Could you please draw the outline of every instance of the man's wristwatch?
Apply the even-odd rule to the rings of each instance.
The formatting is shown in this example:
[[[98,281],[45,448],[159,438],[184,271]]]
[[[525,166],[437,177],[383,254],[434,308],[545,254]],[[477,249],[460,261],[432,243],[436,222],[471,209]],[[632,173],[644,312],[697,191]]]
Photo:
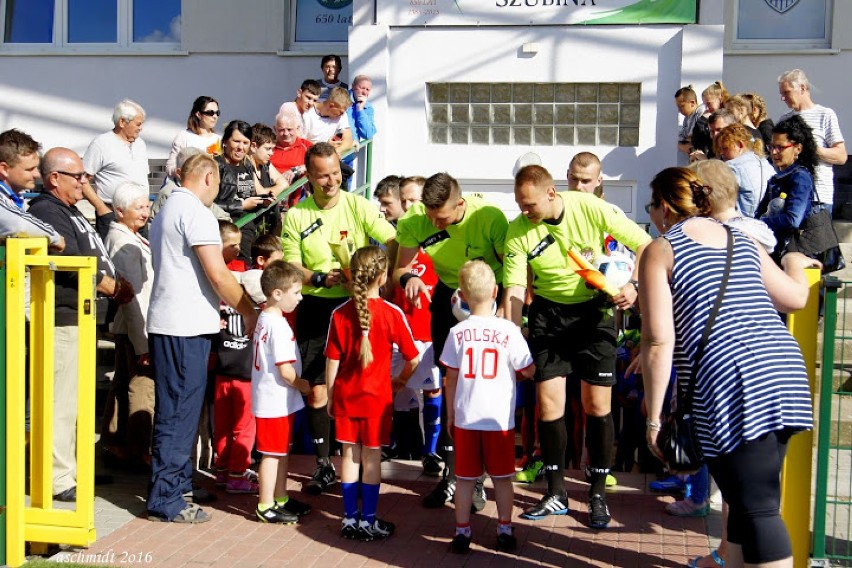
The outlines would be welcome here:
[[[637,292],[639,291],[639,284],[638,280],[631,279],[628,283],[632,285]]]
[[[326,286],[326,282],[327,274],[322,272],[315,272],[310,276],[310,281],[311,285],[317,288],[324,287]]]

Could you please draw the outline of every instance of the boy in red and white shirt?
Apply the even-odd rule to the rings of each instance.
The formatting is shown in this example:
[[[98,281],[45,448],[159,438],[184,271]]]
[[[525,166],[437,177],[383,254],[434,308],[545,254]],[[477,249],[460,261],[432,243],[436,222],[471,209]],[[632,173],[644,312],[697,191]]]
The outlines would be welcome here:
[[[295,413],[304,407],[302,396],[310,393],[310,385],[301,375],[301,361],[294,334],[282,313],[292,312],[301,300],[302,272],[296,266],[277,259],[266,266],[260,280],[261,288],[266,298],[266,305],[258,319],[254,334],[254,358],[252,372],[252,411],[256,419],[256,446],[262,457],[259,468],[259,503],[255,514],[262,523],[296,524],[299,517],[310,512],[311,507],[288,496],[286,490],[289,446]]]
[[[511,322],[491,315],[498,291],[493,271],[485,262],[476,260],[466,262],[459,271],[460,296],[468,303],[471,316],[451,329],[440,358],[447,371],[445,379],[448,431],[453,433],[456,455],[457,486],[455,496],[456,533],[451,546],[453,552],[466,553],[471,543],[470,514],[475,481],[487,470],[495,489],[498,518],[497,550],[510,551],[517,547],[511,524],[513,499],[512,478],[514,474],[514,422],[516,374],[523,378],[532,377],[535,368],[528,346],[518,327]]]

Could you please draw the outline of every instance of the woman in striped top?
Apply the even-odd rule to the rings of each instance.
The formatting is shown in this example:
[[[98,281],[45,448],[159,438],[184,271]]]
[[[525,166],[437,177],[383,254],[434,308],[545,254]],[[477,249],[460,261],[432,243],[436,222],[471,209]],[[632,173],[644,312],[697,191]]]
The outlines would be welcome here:
[[[687,384],[693,382],[693,412],[696,423],[696,438],[711,472],[730,507],[728,526],[729,551],[727,566],[751,565],[792,566],[790,540],[780,516],[780,470],[789,437],[795,432],[812,428],[811,401],[803,359],[797,344],[775,311],[790,312],[804,307],[809,292],[804,268],[818,264],[801,254],[786,254],[779,269],[765,252],[746,235],[732,228],[733,255],[728,286],[704,350],[702,361],[695,360],[697,348],[719,290],[727,256],[727,233],[721,224],[710,218],[710,190],[691,169],[669,168],[659,173],[651,183],[652,200],[648,207],[652,221],[663,235],[647,247],[640,270],[640,304],[642,308],[642,336],[650,347],[643,352],[648,423],[647,440],[655,455],[662,457],[656,444],[671,365],[676,367],[681,396]]]

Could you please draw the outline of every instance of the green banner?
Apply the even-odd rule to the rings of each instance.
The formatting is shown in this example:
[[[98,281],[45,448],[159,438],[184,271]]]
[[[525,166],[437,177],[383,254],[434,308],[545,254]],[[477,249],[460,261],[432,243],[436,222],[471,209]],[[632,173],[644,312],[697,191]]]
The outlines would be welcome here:
[[[376,0],[378,21],[391,25],[444,25],[448,26],[515,25],[588,25],[607,24],[630,25],[657,24],[689,24],[697,22],[697,0]]]

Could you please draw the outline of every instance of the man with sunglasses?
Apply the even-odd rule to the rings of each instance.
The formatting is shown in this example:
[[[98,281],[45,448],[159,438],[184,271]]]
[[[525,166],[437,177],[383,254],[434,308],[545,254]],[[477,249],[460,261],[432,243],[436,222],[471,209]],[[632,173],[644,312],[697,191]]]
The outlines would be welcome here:
[[[105,246],[83,214],[77,209],[76,204],[83,199],[83,185],[89,180],[82,161],[76,153],[66,148],[53,148],[44,155],[40,168],[44,192],[30,202],[29,213],[50,224],[65,239],[64,256],[94,256],[97,260],[96,290],[121,305],[135,297],[131,282],[117,276]],[[76,441],[78,341],[78,285],[77,272],[60,272],[55,275],[55,335],[53,473],[53,492],[55,501],[76,501]]]
[[[83,156],[83,164],[91,182],[87,181],[83,189],[85,198],[95,207],[96,217],[96,228],[102,239],[108,233],[110,222],[116,219],[111,207],[112,197],[116,188],[123,182],[130,181],[148,187],[149,166],[146,144],[139,136],[146,116],[143,108],[137,103],[129,99],[124,99],[115,106],[112,117],[114,129],[98,136],[91,142]]]

